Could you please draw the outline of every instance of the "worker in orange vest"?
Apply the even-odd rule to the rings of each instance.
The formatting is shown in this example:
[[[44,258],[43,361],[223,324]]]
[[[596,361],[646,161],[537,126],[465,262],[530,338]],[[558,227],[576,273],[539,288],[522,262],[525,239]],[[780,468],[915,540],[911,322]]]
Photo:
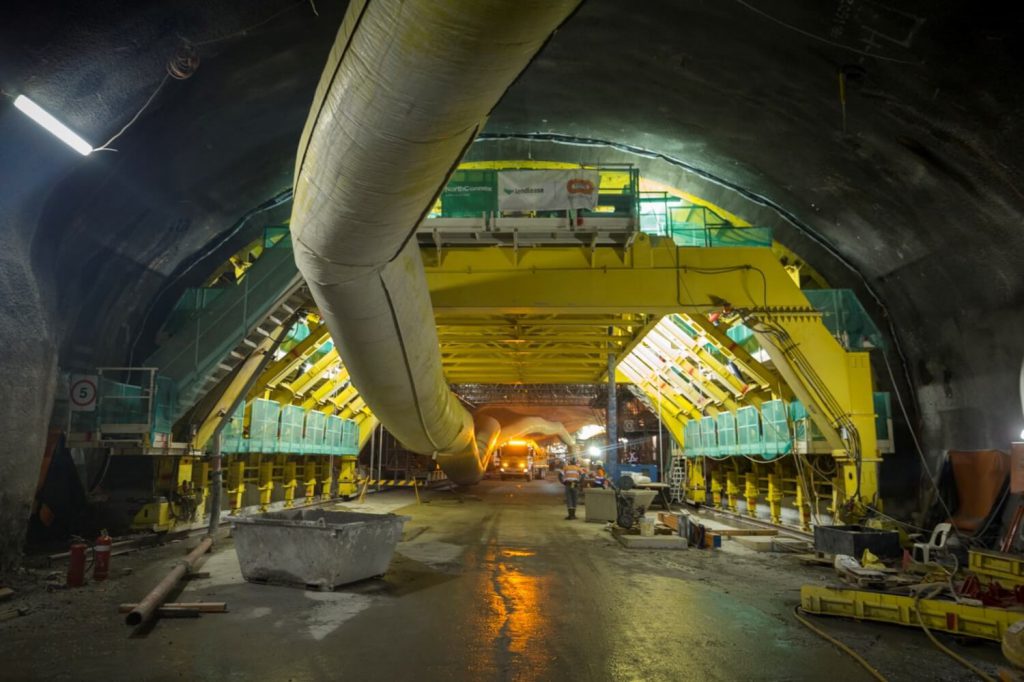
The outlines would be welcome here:
[[[565,497],[568,514],[565,520],[575,520],[575,512],[578,496],[578,492],[583,482],[585,475],[584,470],[577,465],[577,461],[575,457],[571,457],[568,464],[559,472],[559,476],[560,482],[565,486]]]

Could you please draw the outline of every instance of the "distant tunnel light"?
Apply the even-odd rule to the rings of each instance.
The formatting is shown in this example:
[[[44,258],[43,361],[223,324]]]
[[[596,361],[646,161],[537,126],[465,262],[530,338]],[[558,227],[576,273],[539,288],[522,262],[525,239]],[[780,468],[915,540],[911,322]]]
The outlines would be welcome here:
[[[89,154],[93,151],[93,147],[83,139],[30,99],[20,94],[14,101],[14,106],[20,110],[62,141],[84,156]]]

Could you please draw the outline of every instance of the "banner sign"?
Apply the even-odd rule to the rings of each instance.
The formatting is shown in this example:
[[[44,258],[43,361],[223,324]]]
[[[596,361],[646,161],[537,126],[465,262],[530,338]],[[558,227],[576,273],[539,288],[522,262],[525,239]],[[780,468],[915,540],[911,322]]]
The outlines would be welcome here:
[[[502,211],[540,211],[572,209],[595,209],[598,202],[600,175],[598,170],[573,170],[544,170],[502,171],[498,173],[498,208]]]

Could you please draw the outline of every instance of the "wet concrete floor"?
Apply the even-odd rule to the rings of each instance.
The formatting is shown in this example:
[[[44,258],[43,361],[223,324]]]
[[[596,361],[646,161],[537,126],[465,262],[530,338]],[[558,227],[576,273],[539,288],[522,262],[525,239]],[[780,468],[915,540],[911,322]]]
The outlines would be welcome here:
[[[368,497],[361,510],[396,511],[412,517],[387,576],[329,593],[243,582],[231,542],[224,542],[203,566],[211,577],[189,582],[178,601],[227,601],[230,613],[161,621],[146,634],[131,638],[115,605],[138,600],[185,550],[184,542],[115,559],[115,579],[76,590],[23,596],[33,613],[0,625],[0,679],[97,680],[673,680],[870,680],[858,665],[796,622],[792,615],[801,583],[832,583],[831,570],[803,566],[792,556],[755,553],[729,541],[721,551],[626,550],[599,524],[565,521],[560,486],[553,481],[487,481],[466,493],[428,492],[422,505],[410,504],[412,492],[398,491]],[[857,649],[892,680],[959,680],[973,677],[930,646],[922,632],[891,626],[819,618],[818,624]],[[946,639],[956,650],[993,671],[999,656],[997,644],[965,646]]]

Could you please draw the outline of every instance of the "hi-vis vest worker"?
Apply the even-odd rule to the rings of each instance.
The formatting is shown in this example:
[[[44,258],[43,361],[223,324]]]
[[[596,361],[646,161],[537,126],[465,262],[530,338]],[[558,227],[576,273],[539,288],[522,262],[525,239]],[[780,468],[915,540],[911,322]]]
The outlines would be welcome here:
[[[564,467],[562,479],[563,484],[572,484],[580,482],[582,469],[578,465],[571,464]]]
[[[580,486],[584,473],[583,469],[576,464],[576,459],[574,456],[560,473],[560,478],[565,488],[566,504],[568,513],[565,520],[575,520],[575,510]]]

